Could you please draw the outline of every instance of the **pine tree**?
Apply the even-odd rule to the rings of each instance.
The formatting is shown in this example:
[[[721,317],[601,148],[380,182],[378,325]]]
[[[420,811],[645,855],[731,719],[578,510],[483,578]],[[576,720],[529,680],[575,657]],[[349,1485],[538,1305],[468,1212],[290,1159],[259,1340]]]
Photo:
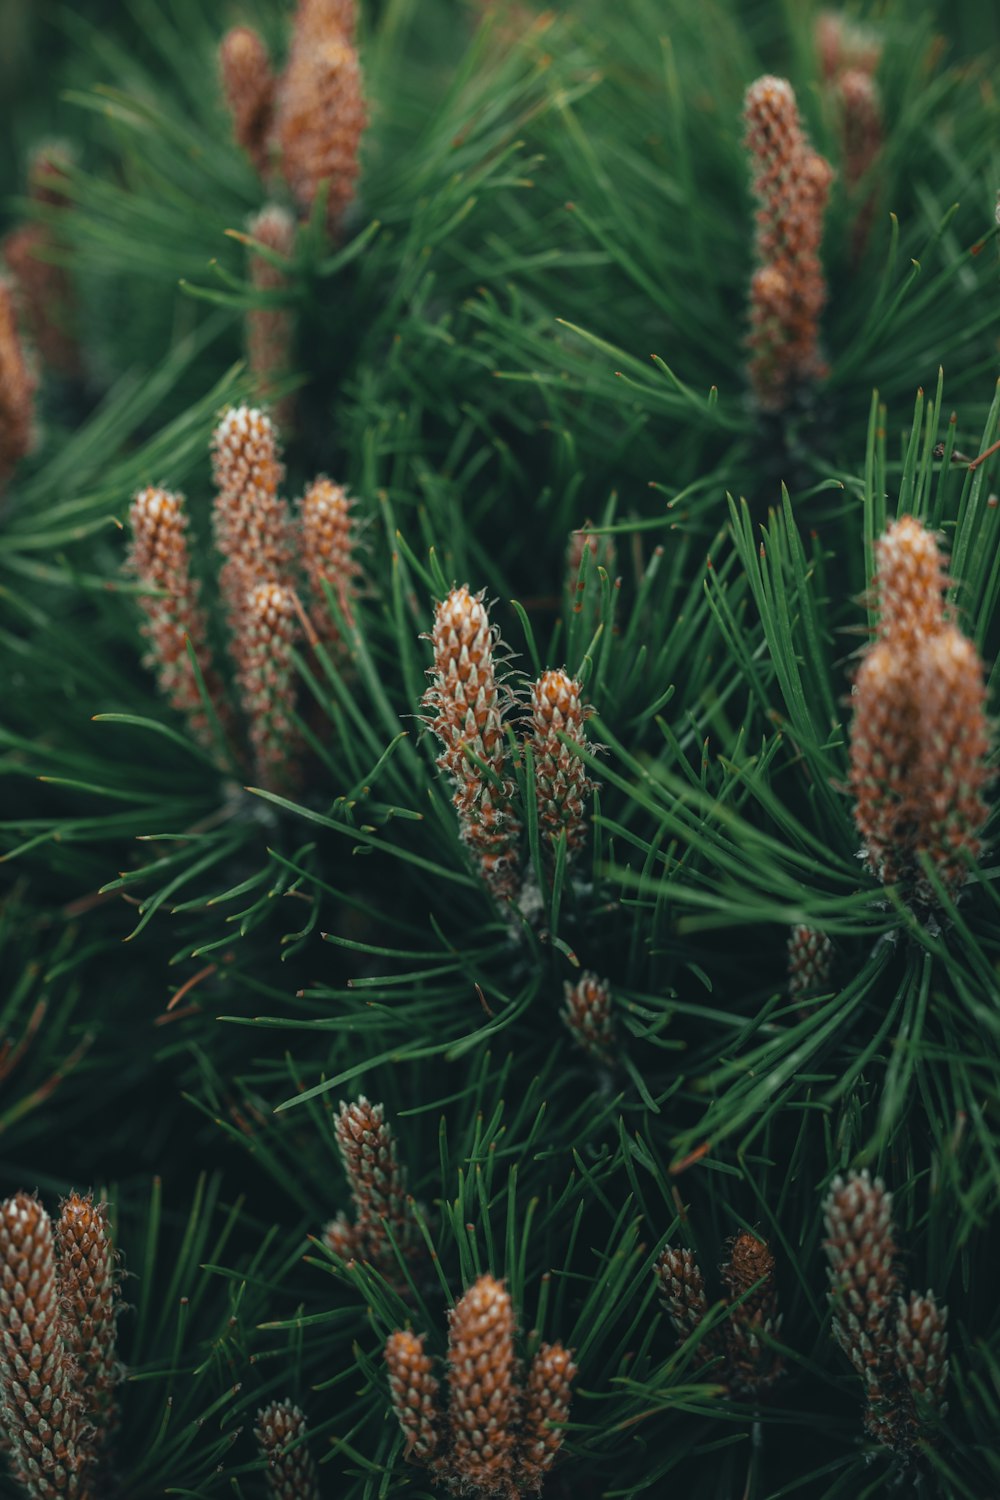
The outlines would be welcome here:
[[[1000,1199],[995,827],[1000,575],[996,17],[962,0],[933,20],[927,8],[585,0],[553,11],[530,0],[317,0],[66,6],[49,36],[33,9],[0,2],[4,204],[0,226],[0,1085],[0,1495],[311,1497],[782,1495],[988,1496],[1000,1492],[1000,1317],[993,1288]]]

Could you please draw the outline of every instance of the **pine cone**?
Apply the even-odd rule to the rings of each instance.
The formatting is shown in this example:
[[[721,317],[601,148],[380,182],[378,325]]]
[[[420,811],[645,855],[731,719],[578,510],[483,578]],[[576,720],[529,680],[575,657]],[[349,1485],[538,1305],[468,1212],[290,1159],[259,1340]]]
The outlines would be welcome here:
[[[439,1444],[441,1420],[437,1405],[439,1384],[432,1374],[432,1361],[424,1351],[424,1336],[398,1330],[387,1340],[384,1356],[389,1372],[389,1381],[393,1407],[406,1439],[406,1455],[427,1464],[433,1459]]]
[[[258,1413],[254,1431],[260,1456],[267,1461],[267,1484],[271,1500],[321,1500],[317,1467],[306,1445],[307,1425],[304,1413],[289,1401],[274,1401]]]
[[[781,1317],[778,1308],[774,1258],[766,1242],[744,1230],[732,1241],[729,1258],[721,1269],[731,1306],[729,1321],[722,1330],[727,1349],[729,1384],[734,1393],[759,1397],[780,1375],[783,1368],[783,1358],[769,1347],[763,1335],[777,1335],[781,1325]]]
[[[598,1061],[608,1065],[612,1060],[615,1040],[610,987],[607,981],[600,979],[594,972],[586,971],[576,983],[564,982],[564,1004],[562,1018],[578,1045]]]
[[[391,1279],[398,1279],[398,1268],[392,1245],[385,1231],[388,1225],[400,1253],[405,1254],[415,1248],[414,1223],[407,1201],[405,1172],[399,1160],[397,1146],[392,1130],[386,1122],[383,1104],[372,1104],[363,1096],[350,1103],[342,1102],[335,1126],[337,1140],[355,1211],[352,1237],[356,1253],[368,1259]]]
[[[532,688],[532,733],[527,742],[534,754],[535,790],[541,836],[551,848],[561,836],[565,836],[568,857],[578,852],[586,842],[588,827],[586,800],[595,783],[589,778],[584,763],[559,736],[564,736],[580,746],[586,746],[585,721],[591,711],[582,705],[580,684],[563,669],[545,671]]]
[[[538,1349],[531,1364],[524,1390],[521,1433],[519,1438],[516,1482],[519,1488],[535,1491],[539,1490],[563,1443],[563,1432],[558,1425],[567,1421],[571,1400],[571,1387],[576,1371],[571,1355],[560,1343],[552,1344],[543,1343]]]
[[[51,1221],[36,1198],[20,1193],[0,1206],[0,1421],[10,1443],[14,1469],[32,1500],[53,1500],[82,1496],[89,1429],[81,1410],[79,1374],[63,1335],[64,1317],[56,1266],[55,1243]]]
[[[521,825],[511,806],[514,787],[506,772],[507,745],[504,730],[505,707],[495,665],[496,641],[481,594],[473,596],[464,584],[438,605],[432,635],[435,663],[423,701],[428,724],[445,748],[437,763],[452,781],[462,836],[476,855],[486,882],[499,900],[512,898],[518,886],[517,844]],[[488,776],[476,762],[486,765]]]
[[[483,1497],[498,1496],[513,1500],[514,1468],[520,1412],[513,1347],[514,1321],[510,1297],[503,1285],[488,1274],[480,1277],[451,1310],[448,1357],[449,1413],[452,1441],[447,1482],[454,1491],[478,1490]]]
[[[93,1430],[88,1445],[98,1459],[104,1459],[121,1422],[116,1390],[124,1374],[116,1353],[116,1322],[119,1310],[117,1257],[108,1230],[106,1205],[94,1202],[92,1195],[72,1194],[62,1203],[55,1231],[59,1258],[59,1272],[65,1316],[64,1339],[76,1365],[77,1388]]]

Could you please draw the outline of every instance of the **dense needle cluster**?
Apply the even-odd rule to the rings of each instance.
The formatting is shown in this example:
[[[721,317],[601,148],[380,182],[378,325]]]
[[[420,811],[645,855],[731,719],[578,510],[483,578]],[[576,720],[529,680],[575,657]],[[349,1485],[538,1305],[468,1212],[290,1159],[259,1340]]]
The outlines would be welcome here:
[[[750,287],[750,382],[761,411],[779,412],[826,372],[819,348],[819,317],[826,300],[826,285],[819,256],[825,208],[833,173],[829,165],[812,147],[800,121],[795,95],[788,81],[766,74],[749,87],[744,104],[745,144],[750,156],[753,190],[758,203],[755,248],[758,264]]]
[[[982,847],[981,831],[989,811],[983,794],[990,776],[985,762],[990,746],[982,665],[976,648],[945,615],[943,594],[947,581],[936,539],[914,517],[904,515],[888,529],[877,545],[878,637],[865,656],[854,683],[854,714],[851,732],[851,785],[855,798],[854,819],[864,841],[864,856],[870,869],[885,885],[899,883],[907,896],[925,906],[938,903],[935,888],[922,863],[928,859],[936,878],[951,896],[957,893]]]
[[[436,1480],[452,1492],[505,1500],[539,1490],[562,1445],[562,1426],[568,1418],[575,1367],[571,1355],[560,1343],[540,1344],[522,1381],[515,1345],[516,1327],[511,1299],[504,1285],[488,1274],[481,1276],[456,1304],[449,1316],[447,1411],[442,1410],[431,1360],[424,1352],[424,1338],[402,1330],[392,1334],[384,1347],[392,1405],[406,1439],[407,1455],[424,1464]]]
[[[898,1252],[892,1215],[892,1197],[881,1180],[864,1171],[845,1177],[835,1176],[823,1208],[834,1336],[863,1382],[866,1400],[865,1429],[874,1440],[906,1457],[914,1455],[918,1439],[927,1436],[929,1424],[946,1413],[945,1391],[948,1379],[946,1309],[938,1307],[932,1292],[903,1299],[896,1263]]]
[[[971,394],[996,346],[990,148],[997,98],[971,58],[967,80],[932,77],[918,45],[926,17],[899,0],[878,7],[886,47],[803,7],[559,5],[542,17],[512,0],[366,0],[364,77],[379,88],[368,147],[356,0],[102,5],[102,25],[71,17],[82,171],[51,157],[32,190],[38,221],[13,231],[0,281],[0,491],[35,426],[33,356],[73,373],[72,261],[88,379],[42,389],[48,449],[22,491],[0,499],[0,776],[13,789],[0,863],[24,868],[15,901],[0,895],[0,1155],[56,1180],[74,1151],[92,1171],[161,1171],[135,1261],[142,1293],[122,1286],[107,1213],[72,1193],[51,1222],[35,1196],[0,1203],[0,1490],[29,1500],[132,1500],[166,1494],[393,1500],[405,1491],[464,1500],[1000,1494],[1000,1347],[994,1271],[1000,1031],[995,870],[985,857],[999,604],[998,399]],[[852,724],[845,739],[837,697],[864,552],[888,503],[932,515],[953,546],[972,633],[948,602],[948,561],[929,526],[905,514],[877,540],[873,632],[854,661]],[[252,390],[212,437],[213,491],[178,484],[216,394]],[[742,93],[763,56],[796,77],[750,84],[743,121],[756,218],[732,191]],[[133,495],[126,583],[107,586],[108,516]],[[134,607],[161,708],[129,671],[118,623]],[[216,58],[234,133],[247,159],[218,143],[203,64]],[[901,1175],[913,1245],[880,1179],[843,1163],[886,1161]],[[649,1232],[657,1214],[703,1225],[700,1256]],[[898,430],[900,391],[946,367],[908,432]],[[116,1346],[120,1292],[137,1302],[125,1398]],[[896,210],[891,251],[864,256],[877,204]],[[827,309],[823,217],[833,193],[836,306]],[[141,891],[135,945],[119,950],[124,904]],[[278,434],[306,391],[287,473]],[[245,285],[226,268],[226,223],[238,233]],[[933,461],[944,392],[960,411]],[[181,1200],[192,1153],[200,1174],[189,1212]],[[841,184],[803,125],[809,108]],[[749,345],[733,323],[749,284]]]

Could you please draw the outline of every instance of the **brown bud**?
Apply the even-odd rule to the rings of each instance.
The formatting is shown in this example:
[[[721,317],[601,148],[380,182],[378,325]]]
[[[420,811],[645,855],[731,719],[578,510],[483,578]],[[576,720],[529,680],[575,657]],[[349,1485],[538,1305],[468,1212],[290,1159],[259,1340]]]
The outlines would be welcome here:
[[[289,1401],[274,1401],[257,1414],[254,1430],[259,1456],[267,1462],[267,1487],[271,1500],[321,1500],[317,1467],[306,1445],[307,1425],[303,1412]]]
[[[432,1373],[432,1360],[424,1353],[424,1336],[398,1330],[390,1336],[385,1346],[384,1357],[388,1367],[392,1405],[406,1439],[406,1455],[426,1463],[434,1457],[439,1442],[441,1419],[437,1408],[438,1384]]]
[[[450,1312],[448,1373],[452,1468],[463,1482],[487,1495],[508,1494],[513,1476],[520,1402],[516,1385],[513,1343],[514,1321],[510,1297],[502,1283],[487,1274],[480,1277]]]

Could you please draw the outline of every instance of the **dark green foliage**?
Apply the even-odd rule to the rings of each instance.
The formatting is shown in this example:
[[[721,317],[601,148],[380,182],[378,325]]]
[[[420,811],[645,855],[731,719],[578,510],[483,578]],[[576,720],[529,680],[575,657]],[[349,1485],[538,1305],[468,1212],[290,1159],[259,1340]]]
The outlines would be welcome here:
[[[811,5],[582,0],[560,15],[429,0],[361,0],[360,48],[371,109],[358,196],[339,245],[326,240],[319,209],[300,231],[285,293],[260,293],[249,282],[244,229],[267,194],[230,134],[214,54],[226,25],[256,23],[279,60],[288,44],[285,6],[136,0],[54,9],[59,41],[49,69],[38,42],[18,42],[26,78],[11,107],[21,157],[46,133],[74,138],[67,208],[51,211],[79,297],[85,378],[42,384],[40,443],[0,501],[0,1147],[4,1193],[107,1183],[126,1269],[121,1495],[264,1496],[253,1418],[272,1399],[302,1407],[325,1494],[356,1500],[441,1493],[405,1458],[381,1354],[388,1333],[409,1326],[444,1356],[448,1309],[482,1272],[507,1278],[523,1355],[559,1339],[580,1366],[563,1452],[543,1495],[845,1496],[909,1493],[975,1500],[1000,1491],[1000,1324],[995,1285],[1000,1189],[1000,948],[993,824],[959,901],[917,913],[864,869],[848,790],[851,678],[874,621],[874,542],[895,515],[912,512],[945,538],[955,619],[982,653],[997,713],[999,456],[968,468],[999,436],[996,24],[963,2],[941,14],[892,2],[872,12],[886,125],[879,214],[860,265],[851,256],[851,205],[836,183],[822,247],[830,297],[821,323],[830,376],[777,417],[756,414],[747,391],[745,331],[754,224],[739,110],[746,85],[765,70],[790,78],[815,146],[841,170],[835,111],[819,77]],[[124,526],[134,490],[159,483],[188,495],[197,573],[214,595],[209,439],[221,412],[255,391],[242,359],[244,314],[278,301],[297,316],[287,495],[323,471],[356,496],[362,580],[350,621],[328,593],[341,645],[296,650],[309,769],[298,792],[246,787],[189,738],[146,672]],[[591,835],[578,863],[543,845],[534,808],[534,768],[512,723],[512,765],[533,899],[501,909],[472,866],[421,710],[435,602],[458,583],[487,592],[518,692],[547,666],[564,666],[585,684]],[[892,1190],[907,1282],[949,1307],[950,1409],[908,1468],[863,1437],[861,1387],[829,1331],[821,1204],[833,1174],[868,1167]],[[399,1142],[422,1244],[395,1281],[324,1246],[322,1227],[350,1203],[333,1131],[338,1101],[381,1100]],[[717,1267],[741,1228],[766,1239],[776,1260],[783,1376],[759,1402],[730,1392],[711,1332],[728,1316]],[[709,1318],[682,1344],[658,1306],[653,1267],[666,1244],[695,1250],[706,1277]],[[618,1047],[611,1067],[577,1049],[560,1016],[564,987],[588,969],[610,984]],[[829,935],[835,950],[828,986],[801,1004],[788,996],[787,938],[796,923]],[[566,586],[569,534],[588,521],[598,542]],[[23,178],[5,181],[11,223],[25,210]]]

